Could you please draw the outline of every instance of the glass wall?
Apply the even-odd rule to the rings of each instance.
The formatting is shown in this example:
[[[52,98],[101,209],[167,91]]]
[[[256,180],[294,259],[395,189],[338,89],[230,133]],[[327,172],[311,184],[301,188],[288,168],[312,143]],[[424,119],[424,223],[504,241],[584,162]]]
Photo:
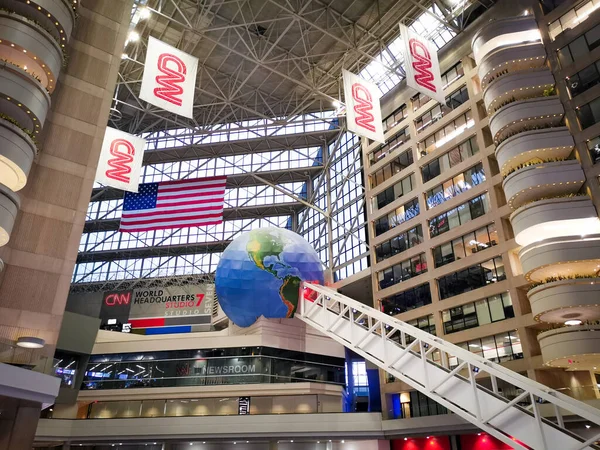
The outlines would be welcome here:
[[[520,339],[516,330],[512,331],[472,340],[458,344],[457,345],[487,359],[497,363],[500,363],[516,359],[523,359],[523,353]],[[459,364],[457,359],[451,357],[449,362],[451,367],[455,367]]]
[[[375,164],[386,157],[394,152],[397,148],[401,146],[405,143],[409,141],[410,137],[409,130],[406,126],[405,128],[401,130],[392,137],[387,139],[386,143],[377,148],[374,152],[369,153],[368,158],[371,165]]]
[[[417,133],[421,132],[442,118],[442,117],[458,107],[468,100],[468,92],[466,86],[463,86],[448,96],[446,98],[446,102],[444,105],[438,104],[415,120],[415,124]]]
[[[442,311],[442,319],[444,327],[444,333],[449,334],[491,323],[515,317],[513,307],[509,293],[505,292],[478,301]]]
[[[413,163],[413,151],[409,148],[389,163],[385,165],[369,176],[370,180],[371,188],[375,187],[399,173]]]
[[[549,33],[552,40],[553,40],[561,33],[567,30],[575,27],[587,19],[591,13],[595,11],[600,5],[600,0],[588,0],[581,3],[564,14],[558,19],[549,24]]]
[[[423,284],[385,298],[381,300],[381,311],[389,315],[395,315],[430,304],[432,303],[429,283],[425,283]]]
[[[434,258],[434,263],[436,268],[451,263],[498,244],[498,235],[494,223],[486,226],[443,244],[432,249]]]
[[[590,155],[591,159],[594,164],[598,163],[600,160],[600,136],[599,136],[595,138],[587,141],[587,146],[590,153]]]
[[[587,128],[599,122],[600,120],[600,97],[599,97],[586,104],[583,105],[576,108],[576,112],[579,122],[581,129]]]
[[[425,193],[426,202],[428,209],[435,207],[480,184],[486,180],[482,163],[478,163],[466,171],[457,175],[443,183],[436,186]]]
[[[91,357],[85,375],[82,389],[114,389],[241,384],[304,382],[309,381],[344,385],[343,359],[320,356],[263,347],[248,347],[239,349],[217,349],[213,350],[160,352],[137,354],[95,355]]]
[[[373,209],[375,211],[384,207],[401,197],[407,194],[413,190],[415,185],[415,178],[414,174],[411,174],[394,185],[389,187],[377,195],[372,199]]]
[[[600,45],[600,25],[598,25],[574,40],[564,47],[558,50],[558,56],[561,67],[564,68],[572,64],[578,58],[584,57],[591,51]]]
[[[423,183],[425,183],[440,175],[446,171],[462,162],[471,156],[475,155],[479,152],[476,137],[474,136],[469,139],[438,158],[434,159],[429,163],[421,167]]]
[[[575,97],[596,85],[600,82],[600,61],[597,61],[571,76],[565,80],[571,98]]]
[[[469,110],[458,117],[418,143],[418,156],[422,157],[434,151],[453,139],[459,136],[474,125],[471,110]]]
[[[429,222],[430,237],[434,237],[442,234],[466,223],[485,214],[490,210],[490,206],[488,194],[484,193],[458,206],[431,219]]]
[[[401,106],[396,109],[393,113],[388,116],[383,120],[383,124],[384,132],[388,131],[399,123],[407,117],[407,108],[406,104],[402,104]]]
[[[427,272],[427,266],[425,254],[423,253],[402,262],[378,272],[377,274],[378,278],[379,289],[384,289],[393,285],[412,278],[421,274]]]
[[[440,299],[446,299],[473,290],[483,287],[489,284],[498,282],[506,279],[505,268],[501,257],[498,256],[494,258],[437,279],[439,289]]]
[[[418,200],[415,198],[394,210],[387,215],[377,219],[374,222],[375,235],[378,236],[395,227],[419,215],[420,209]]]
[[[375,247],[376,259],[377,262],[384,260],[422,243],[423,241],[422,225],[419,225],[406,231],[395,237]]]

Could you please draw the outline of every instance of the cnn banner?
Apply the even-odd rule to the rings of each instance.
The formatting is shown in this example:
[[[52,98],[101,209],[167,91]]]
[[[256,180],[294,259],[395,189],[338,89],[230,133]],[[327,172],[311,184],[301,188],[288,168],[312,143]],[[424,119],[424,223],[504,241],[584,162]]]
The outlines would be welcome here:
[[[420,36],[401,23],[400,30],[405,49],[404,51],[406,79],[408,86],[426,95],[442,104],[445,104],[445,97],[442,86],[441,77],[437,53],[437,49],[434,43]]]
[[[144,150],[146,142],[144,139],[107,127],[103,142],[95,179],[99,183],[127,191],[138,192],[138,188]]]
[[[140,94],[140,98],[156,106],[179,115],[192,118],[195,86],[198,63],[198,59],[152,37],[149,37],[148,45]]]
[[[384,134],[381,116],[380,101],[380,92],[376,85],[366,81],[344,69],[343,74],[344,93],[346,106],[347,124],[348,130],[359,135],[381,143],[385,143]]]

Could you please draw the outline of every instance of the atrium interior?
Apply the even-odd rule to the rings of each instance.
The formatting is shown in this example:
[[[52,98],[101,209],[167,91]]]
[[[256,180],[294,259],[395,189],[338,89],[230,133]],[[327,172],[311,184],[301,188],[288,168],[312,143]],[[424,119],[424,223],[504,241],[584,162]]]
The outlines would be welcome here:
[[[0,450],[60,449],[105,450],[411,450],[600,449],[600,0],[95,0],[0,0]],[[141,164],[134,191],[98,179],[109,132],[125,134],[143,145],[124,156],[111,145],[110,154]],[[422,74],[399,23],[437,52],[440,73],[430,96],[408,84]],[[380,100],[382,141],[357,133],[350,118],[364,110],[350,102]],[[151,103],[145,88],[156,42],[171,49],[152,94],[168,101]],[[375,88],[377,95],[360,98],[344,95],[347,71]],[[156,217],[165,199],[172,199],[158,223],[139,216],[151,194]],[[193,73],[190,95],[177,105],[177,77]],[[193,222],[192,195],[203,198],[204,223]],[[124,183],[131,168],[107,163]],[[173,200],[178,185],[191,192]],[[426,48],[419,61],[433,64]]]

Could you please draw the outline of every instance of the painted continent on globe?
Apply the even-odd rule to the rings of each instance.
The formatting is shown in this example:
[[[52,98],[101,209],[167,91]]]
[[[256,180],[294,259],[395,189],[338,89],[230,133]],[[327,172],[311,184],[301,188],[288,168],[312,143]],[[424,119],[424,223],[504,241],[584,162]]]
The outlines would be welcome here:
[[[323,272],[322,265],[316,252],[302,237],[286,229],[274,228],[262,228],[245,233],[234,240],[225,250],[217,267],[215,283],[218,300],[225,314],[238,326],[245,327],[252,325],[261,315],[267,318],[292,318],[298,304],[300,281],[311,281],[323,284]]]

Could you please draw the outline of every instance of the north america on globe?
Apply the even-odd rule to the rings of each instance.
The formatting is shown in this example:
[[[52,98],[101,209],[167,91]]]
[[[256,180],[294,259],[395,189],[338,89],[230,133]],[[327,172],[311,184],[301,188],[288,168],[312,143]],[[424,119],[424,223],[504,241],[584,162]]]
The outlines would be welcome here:
[[[215,281],[218,300],[224,312],[236,325],[244,327],[249,326],[262,316],[266,318],[292,318],[298,305],[300,285],[302,281],[309,281],[323,283],[323,267],[315,250],[300,236],[286,229],[274,228],[264,228],[250,231],[235,239],[224,252],[217,268]]]

